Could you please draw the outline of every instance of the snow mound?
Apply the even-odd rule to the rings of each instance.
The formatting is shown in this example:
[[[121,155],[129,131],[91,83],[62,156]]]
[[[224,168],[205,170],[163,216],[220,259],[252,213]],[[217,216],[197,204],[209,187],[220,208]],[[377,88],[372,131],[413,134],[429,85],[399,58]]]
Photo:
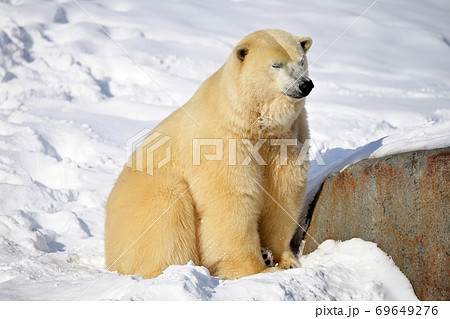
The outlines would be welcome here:
[[[84,266],[76,255],[67,255],[64,261],[62,254],[53,256],[26,251],[27,248],[18,245],[0,236],[0,246],[3,257],[9,257],[10,265],[0,262],[0,269],[7,270],[0,277],[0,299],[5,300],[155,300],[304,300],[314,301],[341,300],[417,300],[410,283],[395,265],[393,261],[374,244],[360,239],[354,239],[343,242],[326,241],[314,252],[300,259],[304,267],[279,272],[255,275],[236,280],[222,280],[211,276],[205,267],[197,266],[191,262],[184,266],[174,265],[167,268],[159,277],[152,279],[144,279],[138,276],[125,276]]]

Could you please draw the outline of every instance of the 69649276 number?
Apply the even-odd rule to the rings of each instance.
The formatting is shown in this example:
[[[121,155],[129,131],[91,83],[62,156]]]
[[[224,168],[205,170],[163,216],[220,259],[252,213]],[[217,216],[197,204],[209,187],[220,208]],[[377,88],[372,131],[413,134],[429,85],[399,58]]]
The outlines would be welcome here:
[[[426,315],[438,315],[438,307],[436,306],[381,306],[377,306],[375,310],[377,315],[407,315],[411,316],[413,315],[417,316]]]

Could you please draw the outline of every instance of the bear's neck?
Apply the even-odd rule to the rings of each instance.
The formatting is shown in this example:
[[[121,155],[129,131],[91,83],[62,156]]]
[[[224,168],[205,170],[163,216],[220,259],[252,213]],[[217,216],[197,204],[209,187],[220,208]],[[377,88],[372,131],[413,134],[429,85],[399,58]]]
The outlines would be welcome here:
[[[293,125],[300,113],[303,105],[293,106],[294,102],[287,106],[286,101],[281,101],[271,106],[268,110],[268,105],[263,105],[259,102],[239,93],[233,81],[225,76],[226,73],[224,65],[203,83],[191,99],[185,106],[199,122],[203,130],[213,132],[219,127],[222,131],[226,131],[230,137],[241,138],[284,138],[292,136],[294,133]]]

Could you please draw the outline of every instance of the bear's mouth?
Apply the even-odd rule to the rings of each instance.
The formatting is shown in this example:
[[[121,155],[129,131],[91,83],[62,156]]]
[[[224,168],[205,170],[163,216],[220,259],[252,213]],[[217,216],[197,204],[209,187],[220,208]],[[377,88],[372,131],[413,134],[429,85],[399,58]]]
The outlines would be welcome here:
[[[297,99],[297,100],[300,99],[307,97],[300,92],[292,93],[287,92],[286,95],[290,97],[290,98]]]

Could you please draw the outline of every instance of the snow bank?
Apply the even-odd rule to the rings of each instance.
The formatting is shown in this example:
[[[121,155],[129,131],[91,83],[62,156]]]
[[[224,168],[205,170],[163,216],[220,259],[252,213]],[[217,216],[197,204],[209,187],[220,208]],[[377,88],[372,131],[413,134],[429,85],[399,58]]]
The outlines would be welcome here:
[[[11,243],[0,242],[3,257],[8,258],[13,265],[4,275],[0,276],[0,299],[5,300],[142,300],[308,300],[312,301],[343,300],[417,300],[409,282],[390,258],[372,243],[357,239],[344,242],[326,241],[314,252],[301,258],[303,268],[267,274],[259,274],[236,280],[224,281],[210,275],[207,268],[196,266],[191,262],[184,266],[178,265],[169,266],[158,278],[144,280],[138,276],[123,276],[116,273],[97,271],[84,267],[77,255],[68,255],[66,261],[59,255],[40,254],[35,251],[31,253],[23,248]]]

